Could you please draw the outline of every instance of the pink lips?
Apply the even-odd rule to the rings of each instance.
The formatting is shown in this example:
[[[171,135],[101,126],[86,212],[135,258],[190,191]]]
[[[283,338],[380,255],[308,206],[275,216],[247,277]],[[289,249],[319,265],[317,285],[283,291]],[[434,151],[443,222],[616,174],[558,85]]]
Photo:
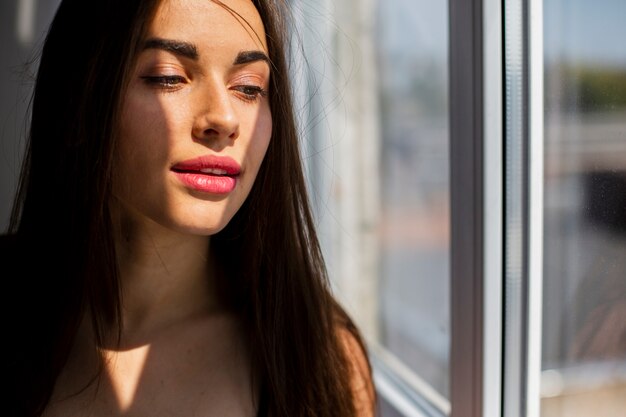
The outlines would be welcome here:
[[[228,194],[235,188],[238,176],[241,170],[240,166],[236,161],[229,157],[223,157],[212,155],[208,155],[180,162],[174,165],[171,170],[185,186],[201,192],[216,194]]]

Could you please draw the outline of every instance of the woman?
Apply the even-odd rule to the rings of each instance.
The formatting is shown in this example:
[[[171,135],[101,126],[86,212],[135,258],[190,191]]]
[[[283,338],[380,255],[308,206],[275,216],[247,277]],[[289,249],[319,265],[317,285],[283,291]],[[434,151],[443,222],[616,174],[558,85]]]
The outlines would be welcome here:
[[[359,333],[331,296],[308,205],[298,150],[286,67],[284,5],[279,0],[117,0],[101,1],[63,0],[51,26],[43,48],[33,100],[30,138],[9,232],[2,243],[3,264],[8,266],[7,293],[21,301],[5,314],[4,328],[14,342],[7,346],[5,377],[11,384],[3,408],[16,416],[132,415],[137,416],[373,416],[374,396],[369,365]]]

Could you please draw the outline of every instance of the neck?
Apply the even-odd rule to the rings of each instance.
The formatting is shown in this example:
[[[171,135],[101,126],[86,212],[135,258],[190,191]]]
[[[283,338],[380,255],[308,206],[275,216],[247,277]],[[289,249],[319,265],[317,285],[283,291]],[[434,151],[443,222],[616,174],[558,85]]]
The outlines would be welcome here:
[[[122,292],[123,343],[134,343],[146,339],[171,325],[181,321],[195,318],[218,310],[220,306],[217,301],[209,252],[210,237],[178,233],[147,220],[132,227],[126,227],[117,235],[116,246]]]

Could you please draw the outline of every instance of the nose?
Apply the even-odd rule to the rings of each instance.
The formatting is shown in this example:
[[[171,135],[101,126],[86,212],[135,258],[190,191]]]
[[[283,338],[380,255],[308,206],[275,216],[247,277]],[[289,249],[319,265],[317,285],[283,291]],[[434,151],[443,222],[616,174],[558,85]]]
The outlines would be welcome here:
[[[228,138],[232,140],[237,139],[239,135],[239,119],[231,101],[231,97],[227,88],[228,87],[216,85],[206,89],[206,92],[202,96],[197,98],[198,102],[198,113],[194,120],[193,133],[194,138],[201,140],[216,140]]]

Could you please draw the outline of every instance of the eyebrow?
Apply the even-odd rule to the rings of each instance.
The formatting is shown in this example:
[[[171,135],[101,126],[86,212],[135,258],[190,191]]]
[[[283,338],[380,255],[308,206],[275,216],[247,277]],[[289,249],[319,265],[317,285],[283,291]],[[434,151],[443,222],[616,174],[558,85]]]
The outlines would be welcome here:
[[[198,60],[199,55],[197,51],[197,47],[193,44],[188,42],[173,40],[158,38],[151,38],[146,40],[143,47],[144,50],[149,49],[158,49],[167,51],[177,55],[191,59],[195,61]]]
[[[258,61],[265,61],[269,66],[270,62],[268,56],[264,52],[256,50],[250,51],[243,51],[239,52],[234,62],[234,65],[240,65]]]
[[[158,49],[167,51],[177,55],[182,56],[197,61],[199,57],[199,54],[196,46],[192,43],[181,41],[158,38],[150,38],[144,42],[143,49]],[[257,50],[253,50],[249,51],[240,51],[234,61],[234,65],[241,65],[253,62],[262,61],[266,62],[269,66],[270,62],[269,58],[263,51]]]

